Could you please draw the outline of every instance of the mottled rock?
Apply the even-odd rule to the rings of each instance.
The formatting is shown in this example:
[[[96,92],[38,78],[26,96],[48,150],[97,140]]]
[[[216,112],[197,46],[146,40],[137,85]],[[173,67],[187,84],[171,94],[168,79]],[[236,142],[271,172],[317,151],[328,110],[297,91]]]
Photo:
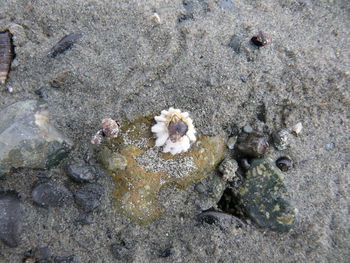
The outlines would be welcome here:
[[[218,226],[222,229],[228,229],[233,227],[240,228],[238,227],[243,227],[245,224],[238,218],[232,215],[225,213],[217,211],[205,211],[198,215],[197,215],[196,219],[199,223],[203,224],[205,223],[210,224],[214,224]]]
[[[34,203],[40,206],[47,207],[61,207],[65,205],[69,205],[72,201],[72,195],[69,191],[63,184],[56,182],[41,182],[43,183],[39,183],[33,188],[32,193],[32,199]]]
[[[75,195],[75,200],[78,205],[82,208],[85,213],[91,212],[99,206],[101,201],[102,196],[104,191],[103,187],[99,184],[87,184],[82,187]]]
[[[41,104],[35,100],[27,100],[14,103],[6,107],[0,111],[0,175],[6,174],[13,168],[21,168],[19,167],[49,169],[59,164],[60,161],[67,156],[72,146],[72,142],[55,129],[49,122],[49,114],[44,104]]]
[[[255,133],[250,133],[250,134],[239,137],[236,146],[237,151],[243,156],[254,157],[254,158],[263,156],[268,150],[269,146],[268,139],[266,136]]]
[[[11,247],[15,247],[19,245],[20,237],[20,230],[23,216],[23,210],[21,206],[19,198],[17,193],[13,191],[8,191],[6,192],[0,192],[0,240],[5,244]]]
[[[234,149],[235,145],[237,141],[237,136],[233,136],[229,138],[227,142],[227,146],[230,150]]]
[[[68,166],[67,171],[68,176],[73,180],[80,183],[89,182],[93,182],[97,180],[100,176],[99,172],[95,166],[88,165],[84,165],[72,164]]]
[[[225,158],[223,162],[220,164],[219,169],[219,170],[222,174],[224,179],[228,181],[231,181],[235,176],[235,174],[238,168],[238,164],[237,161],[231,158]]]
[[[288,232],[292,227],[295,221],[296,214],[296,210],[292,205],[286,188],[282,180],[283,176],[281,173],[271,161],[264,159],[254,159],[242,185],[235,191],[237,203],[243,211],[257,226],[270,229],[277,232]]]
[[[291,135],[288,130],[282,129],[280,129],[273,132],[272,137],[273,143],[276,149],[282,151],[282,150],[286,150],[289,146],[291,141]]]
[[[199,135],[197,140],[188,152],[180,154],[174,155],[167,153],[162,153],[158,147],[155,147],[155,142],[151,130],[153,116],[148,116],[137,119],[134,123],[121,123],[121,129],[120,136],[111,140],[101,151],[100,158],[102,165],[109,170],[110,174],[114,179],[117,186],[114,193],[118,211],[140,224],[145,224],[153,220],[159,216],[162,208],[158,201],[158,193],[162,187],[175,186],[182,189],[193,183],[205,178],[214,170],[216,166],[223,158],[225,151],[224,137],[219,135],[212,137]],[[126,159],[126,165],[114,165],[114,159]],[[124,158],[119,158],[121,154]]]

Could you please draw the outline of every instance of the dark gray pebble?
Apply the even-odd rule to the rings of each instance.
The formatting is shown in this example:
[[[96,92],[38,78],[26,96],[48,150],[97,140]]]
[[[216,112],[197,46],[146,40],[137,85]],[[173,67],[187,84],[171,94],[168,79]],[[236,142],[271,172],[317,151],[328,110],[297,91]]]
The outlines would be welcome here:
[[[281,171],[285,172],[289,170],[293,165],[293,161],[288,157],[284,156],[285,157],[281,157],[276,160],[276,165]]]
[[[50,248],[48,247],[39,247],[35,249],[32,254],[33,254],[33,256],[36,260],[36,262],[52,262],[48,260],[50,260],[52,256],[52,252]]]
[[[269,147],[268,138],[262,135],[255,133],[250,133],[249,135],[245,136],[240,136],[237,141],[236,146],[237,151],[242,155],[244,156],[251,157],[260,157],[262,156],[268,151]]]
[[[123,262],[132,262],[132,256],[133,252],[132,250],[134,246],[131,242],[124,241],[120,241],[111,245],[111,252],[114,258],[118,260],[123,260]]]
[[[91,212],[95,209],[100,205],[101,198],[104,191],[103,187],[99,184],[88,184],[84,186],[75,194],[75,200],[78,205],[81,206],[84,212],[87,213]]]
[[[240,228],[244,225],[243,221],[242,221],[234,216],[226,213],[215,211],[204,211],[196,217],[196,219],[199,223],[204,224],[204,223],[209,224],[214,224],[218,226],[223,230],[232,227]]]
[[[71,48],[75,42],[79,40],[83,35],[81,34],[77,34],[73,33],[64,37],[52,48],[50,56],[53,58],[54,58],[58,55],[63,53],[67,50]]]
[[[91,183],[95,181],[99,178],[100,178],[100,174],[97,168],[94,166],[87,165],[83,166],[75,164],[72,164],[68,166],[67,171],[68,176],[73,180],[80,183],[86,182],[90,182]]]
[[[69,191],[63,184],[55,182],[46,182],[42,183],[38,183],[34,188],[32,192],[32,199],[34,203],[40,206],[47,207],[61,207],[65,205],[69,205],[72,201],[72,195]]]
[[[74,255],[71,255],[67,256],[56,256],[54,262],[57,263],[78,263],[78,261],[76,260]]]
[[[165,258],[170,256],[174,254],[175,253],[174,249],[170,248],[167,248],[165,249],[161,251],[160,250],[159,257]]]
[[[0,240],[6,245],[11,247],[15,247],[19,245],[20,237],[20,231],[22,220],[25,215],[23,214],[23,210],[21,206],[20,201],[18,194],[14,191],[8,191],[6,192],[0,192]]]

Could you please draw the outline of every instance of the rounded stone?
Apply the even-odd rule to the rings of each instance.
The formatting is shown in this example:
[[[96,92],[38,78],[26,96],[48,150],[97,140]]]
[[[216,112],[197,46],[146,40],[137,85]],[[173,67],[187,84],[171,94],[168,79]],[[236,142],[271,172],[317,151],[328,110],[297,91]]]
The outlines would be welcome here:
[[[67,171],[67,175],[73,180],[80,183],[89,182],[93,182],[97,180],[100,176],[99,172],[95,166],[85,165],[82,166],[77,164],[72,164],[68,166]]]
[[[276,149],[282,151],[282,150],[286,150],[289,146],[290,145],[291,135],[288,130],[282,129],[278,129],[280,130],[276,130],[272,135],[272,137],[273,143]]]
[[[37,184],[33,189],[32,192],[32,199],[35,204],[44,207],[62,207],[62,206],[70,204],[72,200],[72,195],[69,191],[63,184],[55,182],[45,182]]]
[[[262,135],[256,133],[252,133],[245,136],[241,136],[238,140],[236,144],[236,148],[239,153],[244,156],[251,157],[260,157],[262,156],[268,151],[269,147],[268,138]]]

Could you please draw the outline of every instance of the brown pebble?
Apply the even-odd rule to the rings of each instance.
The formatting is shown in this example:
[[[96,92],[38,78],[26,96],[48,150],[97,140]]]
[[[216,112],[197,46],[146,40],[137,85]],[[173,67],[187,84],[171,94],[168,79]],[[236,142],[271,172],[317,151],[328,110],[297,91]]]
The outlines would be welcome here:
[[[269,147],[268,138],[262,135],[256,133],[252,133],[247,136],[243,136],[239,138],[236,144],[236,149],[242,156],[247,157],[260,157],[262,156],[268,151]]]
[[[14,52],[14,48],[12,42],[12,36],[10,32],[8,31],[3,31],[5,32],[0,32],[0,84],[4,85],[7,79],[10,69],[13,58]]]
[[[264,46],[272,42],[272,39],[270,35],[264,32],[260,31],[259,30],[258,34],[257,34],[251,38],[252,43],[260,47],[260,46]]]

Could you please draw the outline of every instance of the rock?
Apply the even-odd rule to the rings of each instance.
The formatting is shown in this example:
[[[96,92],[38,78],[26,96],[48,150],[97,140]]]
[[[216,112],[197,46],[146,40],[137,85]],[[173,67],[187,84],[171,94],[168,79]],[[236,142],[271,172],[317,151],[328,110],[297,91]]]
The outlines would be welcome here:
[[[272,137],[273,143],[276,149],[282,151],[282,150],[286,150],[289,146],[290,145],[291,135],[288,130],[282,129],[278,129],[280,130],[276,130],[272,135]]]
[[[108,169],[110,174],[114,179],[117,186],[114,191],[114,195],[118,211],[140,224],[146,224],[159,216],[162,208],[158,201],[158,194],[161,188],[173,186],[183,189],[189,185],[205,178],[212,173],[217,165],[223,158],[226,150],[224,136],[219,135],[214,137],[199,135],[189,151],[185,153],[174,155],[167,153],[162,153],[160,148],[155,146],[155,141],[151,129],[153,122],[153,116],[148,116],[137,119],[131,123],[123,123],[120,125],[121,129],[120,136],[112,139],[101,149],[100,156],[100,160],[103,166]],[[123,165],[119,165],[119,159],[123,159]]]
[[[100,178],[100,176],[99,172],[95,166],[85,165],[72,164],[68,166],[67,171],[68,176],[73,180],[80,183],[89,182],[91,183],[95,181]]]
[[[45,105],[41,104],[35,100],[27,100],[14,103],[6,107],[0,111],[0,175],[6,174],[13,168],[18,168],[22,167],[29,168],[49,169],[59,164],[61,160],[68,156],[72,146],[72,142],[56,130],[49,122],[49,115]]]
[[[227,146],[230,150],[234,149],[235,145],[237,141],[237,136],[233,136],[229,138],[227,142]]]
[[[227,158],[220,164],[219,169],[219,171],[222,173],[223,177],[226,181],[232,181],[232,180],[235,176],[235,174],[238,168],[238,164],[237,161],[231,158]]]
[[[133,262],[132,257],[132,250],[134,246],[131,242],[120,241],[111,245],[111,252],[113,256],[114,259],[119,260],[123,260],[123,262]]]
[[[282,180],[283,176],[279,170],[275,166],[272,162],[265,159],[254,159],[251,164],[251,169],[247,172],[243,184],[235,191],[237,203],[243,211],[257,226],[270,229],[277,232],[288,232],[292,227],[295,221],[296,214],[296,210],[292,205],[286,188]]]
[[[170,256],[174,254],[175,253],[174,249],[170,248],[167,248],[165,249],[161,251],[160,250],[159,257],[165,258]]]
[[[71,203],[72,199],[72,195],[69,191],[63,184],[55,182],[41,182],[43,183],[39,183],[33,188],[32,193],[32,199],[35,204],[40,206],[47,207],[61,207],[65,205],[69,205]]]
[[[250,133],[250,134],[239,137],[236,146],[237,151],[243,156],[254,157],[254,158],[263,156],[268,150],[269,147],[268,138],[262,135],[255,133]]]
[[[222,230],[227,229],[234,227],[239,228],[244,226],[245,224],[238,218],[232,215],[225,213],[217,211],[204,211],[196,217],[196,219],[199,223],[203,224],[205,223],[210,224],[214,224],[220,227]]]
[[[33,252],[33,256],[36,260],[36,262],[52,262],[48,260],[50,260],[52,255],[51,249],[47,247],[37,247]]]
[[[20,203],[19,197],[17,193],[13,191],[8,191],[6,192],[0,192],[0,240],[5,244],[10,247],[16,247],[19,245],[20,237],[20,231],[22,220],[25,215],[23,214],[23,210]]]
[[[288,157],[286,156],[285,156],[278,158],[276,161],[276,165],[281,171],[285,172],[289,170],[293,165],[293,161]]]
[[[103,187],[99,184],[87,184],[82,187],[75,195],[75,200],[78,205],[81,206],[84,212],[87,213],[91,212],[99,206],[104,191]]]
[[[249,134],[253,132],[253,128],[249,125],[245,125],[242,130],[244,131],[242,132]]]
[[[71,255],[67,256],[56,256],[54,262],[57,263],[78,263],[78,261],[76,260],[74,255]]]

